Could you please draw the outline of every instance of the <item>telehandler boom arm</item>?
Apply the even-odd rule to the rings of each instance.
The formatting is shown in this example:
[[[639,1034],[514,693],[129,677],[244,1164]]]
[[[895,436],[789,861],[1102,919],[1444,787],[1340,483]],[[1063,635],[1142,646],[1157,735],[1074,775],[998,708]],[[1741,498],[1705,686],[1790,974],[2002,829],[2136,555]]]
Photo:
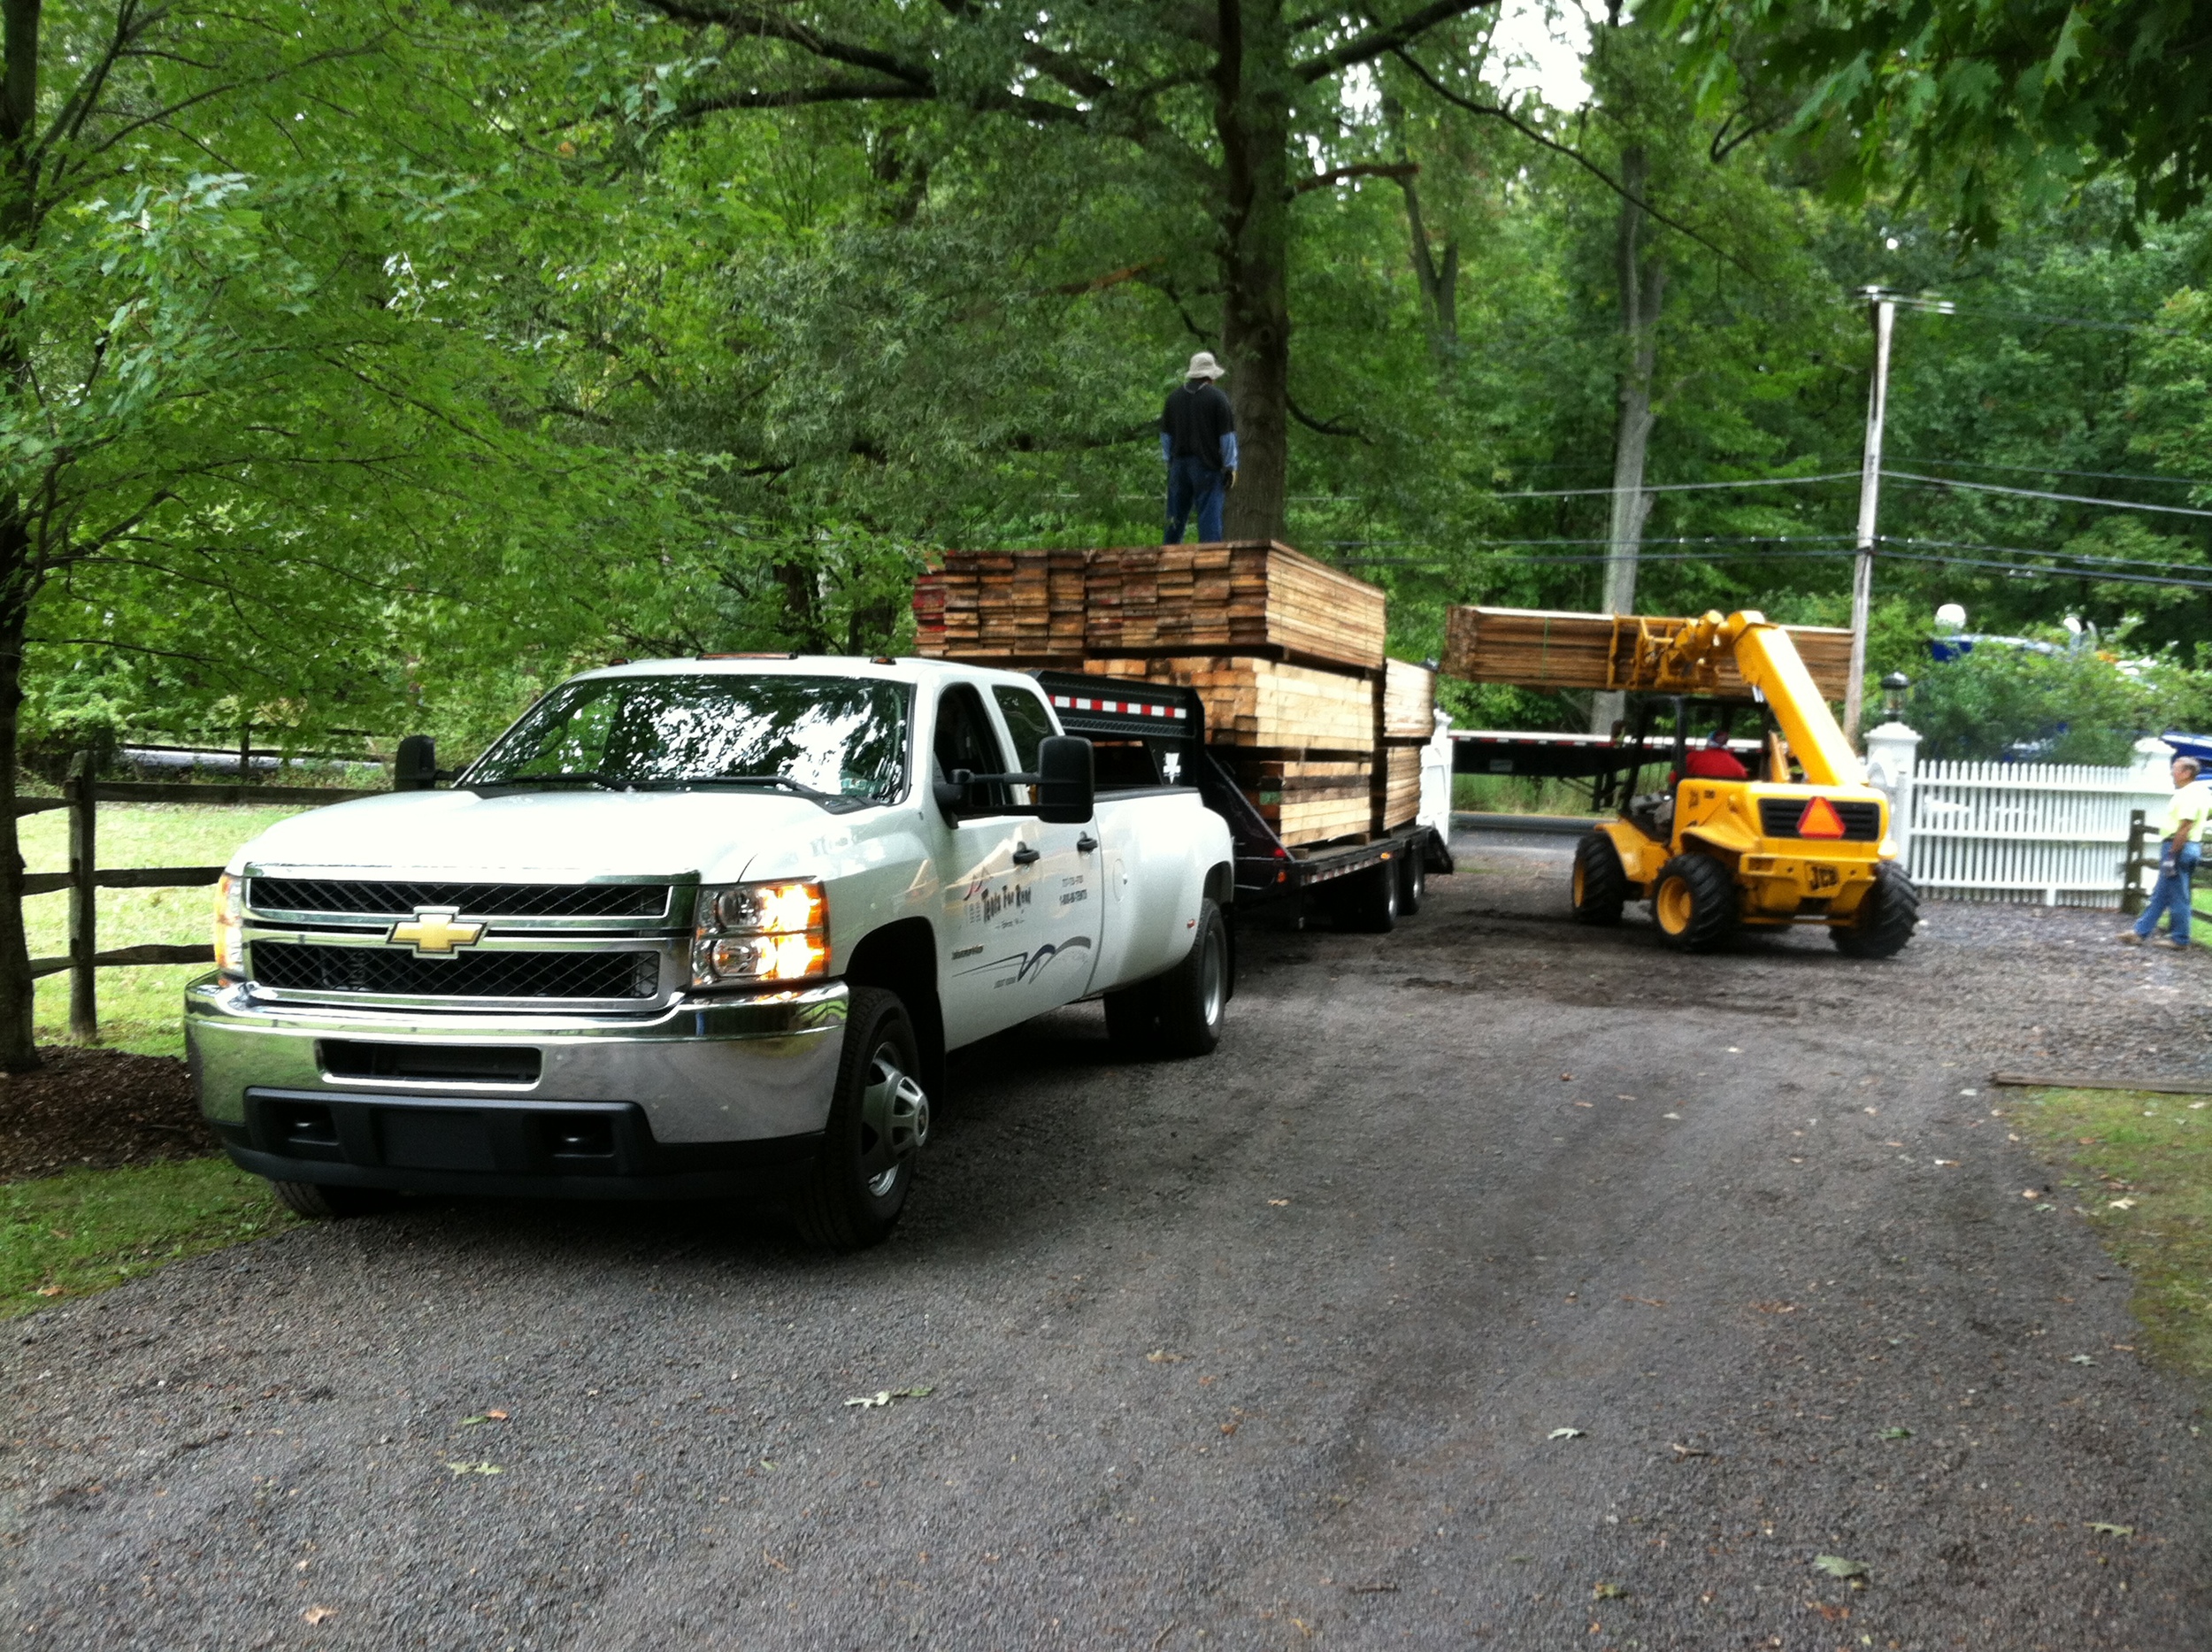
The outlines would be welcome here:
[[[1863,770],[1786,631],[1755,610],[1725,616],[1711,611],[1667,636],[1657,635],[1634,617],[1617,618],[1610,687],[1632,690],[1685,691],[1709,690],[1717,683],[1719,660],[1731,656],[1741,678],[1763,695],[1811,785],[1855,787],[1863,784]]]

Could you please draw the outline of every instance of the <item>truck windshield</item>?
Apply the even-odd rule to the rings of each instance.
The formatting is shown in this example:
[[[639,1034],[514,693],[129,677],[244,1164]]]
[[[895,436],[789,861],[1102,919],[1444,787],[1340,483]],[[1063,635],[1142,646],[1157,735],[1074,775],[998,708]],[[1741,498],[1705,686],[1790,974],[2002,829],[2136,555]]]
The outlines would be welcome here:
[[[787,790],[839,811],[895,800],[904,791],[910,693],[905,685],[878,680],[790,675],[699,675],[600,678],[563,685],[530,709],[463,777],[465,787],[650,788],[718,786]]]

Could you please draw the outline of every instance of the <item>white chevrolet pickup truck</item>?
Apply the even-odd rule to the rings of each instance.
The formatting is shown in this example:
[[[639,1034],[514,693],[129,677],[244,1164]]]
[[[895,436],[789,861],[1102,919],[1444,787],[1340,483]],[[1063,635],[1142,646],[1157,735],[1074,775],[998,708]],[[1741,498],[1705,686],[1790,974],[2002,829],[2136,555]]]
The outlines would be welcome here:
[[[187,990],[187,1043],[202,1106],[234,1158],[303,1214],[325,1218],[390,1204],[402,1192],[618,1198],[752,1197],[784,1203],[810,1238],[841,1249],[880,1241],[904,1208],[950,1051],[1072,1001],[1104,995],[1114,1036],[1159,1054],[1201,1055],[1214,1048],[1233,984],[1233,859],[1228,828],[1190,785],[1147,772],[1099,795],[1090,741],[1064,734],[1048,697],[1025,675],[915,659],[746,658],[636,662],[577,676],[547,695],[445,790],[429,785],[298,815],[244,846],[218,887],[215,972]]]

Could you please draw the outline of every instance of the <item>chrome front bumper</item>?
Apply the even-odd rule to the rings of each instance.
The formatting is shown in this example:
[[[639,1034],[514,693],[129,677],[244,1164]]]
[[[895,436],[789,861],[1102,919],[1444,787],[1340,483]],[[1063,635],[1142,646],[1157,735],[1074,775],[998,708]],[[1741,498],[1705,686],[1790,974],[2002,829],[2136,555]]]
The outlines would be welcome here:
[[[664,1147],[774,1141],[818,1135],[825,1127],[841,1053],[849,994],[843,983],[739,998],[694,998],[641,1017],[455,1014],[384,1009],[355,1010],[257,1001],[249,987],[209,976],[187,988],[185,1024],[189,1059],[203,1110],[230,1141],[249,1124],[249,1090],[394,1107],[499,1110],[574,1103],[623,1104],[641,1110],[653,1141]],[[324,1041],[424,1048],[443,1045],[534,1049],[540,1057],[540,1075],[526,1082],[332,1076],[320,1052]]]

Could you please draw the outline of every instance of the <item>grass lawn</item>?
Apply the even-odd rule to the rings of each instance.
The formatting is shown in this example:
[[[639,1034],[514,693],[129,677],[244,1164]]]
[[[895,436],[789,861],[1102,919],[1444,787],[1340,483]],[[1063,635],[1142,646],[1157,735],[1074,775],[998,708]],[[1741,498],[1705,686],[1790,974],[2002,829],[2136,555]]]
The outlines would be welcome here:
[[[2085,1211],[2094,1230],[2135,1279],[2134,1309],[2152,1350],[2199,1378],[2212,1377],[2212,1098],[2110,1091],[2024,1092],[2003,1110],[2018,1133],[2041,1144],[2056,1173],[2052,1203]]]
[[[205,865],[224,864],[239,846],[297,809],[151,804],[101,804],[96,815],[96,855],[101,868]],[[114,967],[96,972],[102,1044],[137,1053],[182,1056],[180,1001],[182,987],[207,966]],[[211,937],[212,888],[102,889],[97,897],[97,941],[102,951],[136,944],[207,942]],[[67,867],[67,811],[49,811],[19,823],[27,870],[64,872]],[[33,957],[65,954],[68,894],[62,892],[30,898],[24,907]],[[68,988],[66,973],[57,973],[37,982],[36,1027],[41,1042],[67,1042]]]
[[[1452,805],[1455,811],[1519,814],[1591,817],[1589,780],[1582,780],[1461,773],[1454,775]]]
[[[198,1159],[117,1170],[73,1172],[50,1178],[0,1184],[0,1318],[19,1316],[62,1297],[92,1294],[173,1262],[279,1231],[298,1220],[276,1203],[261,1179],[243,1174],[224,1159]]]

